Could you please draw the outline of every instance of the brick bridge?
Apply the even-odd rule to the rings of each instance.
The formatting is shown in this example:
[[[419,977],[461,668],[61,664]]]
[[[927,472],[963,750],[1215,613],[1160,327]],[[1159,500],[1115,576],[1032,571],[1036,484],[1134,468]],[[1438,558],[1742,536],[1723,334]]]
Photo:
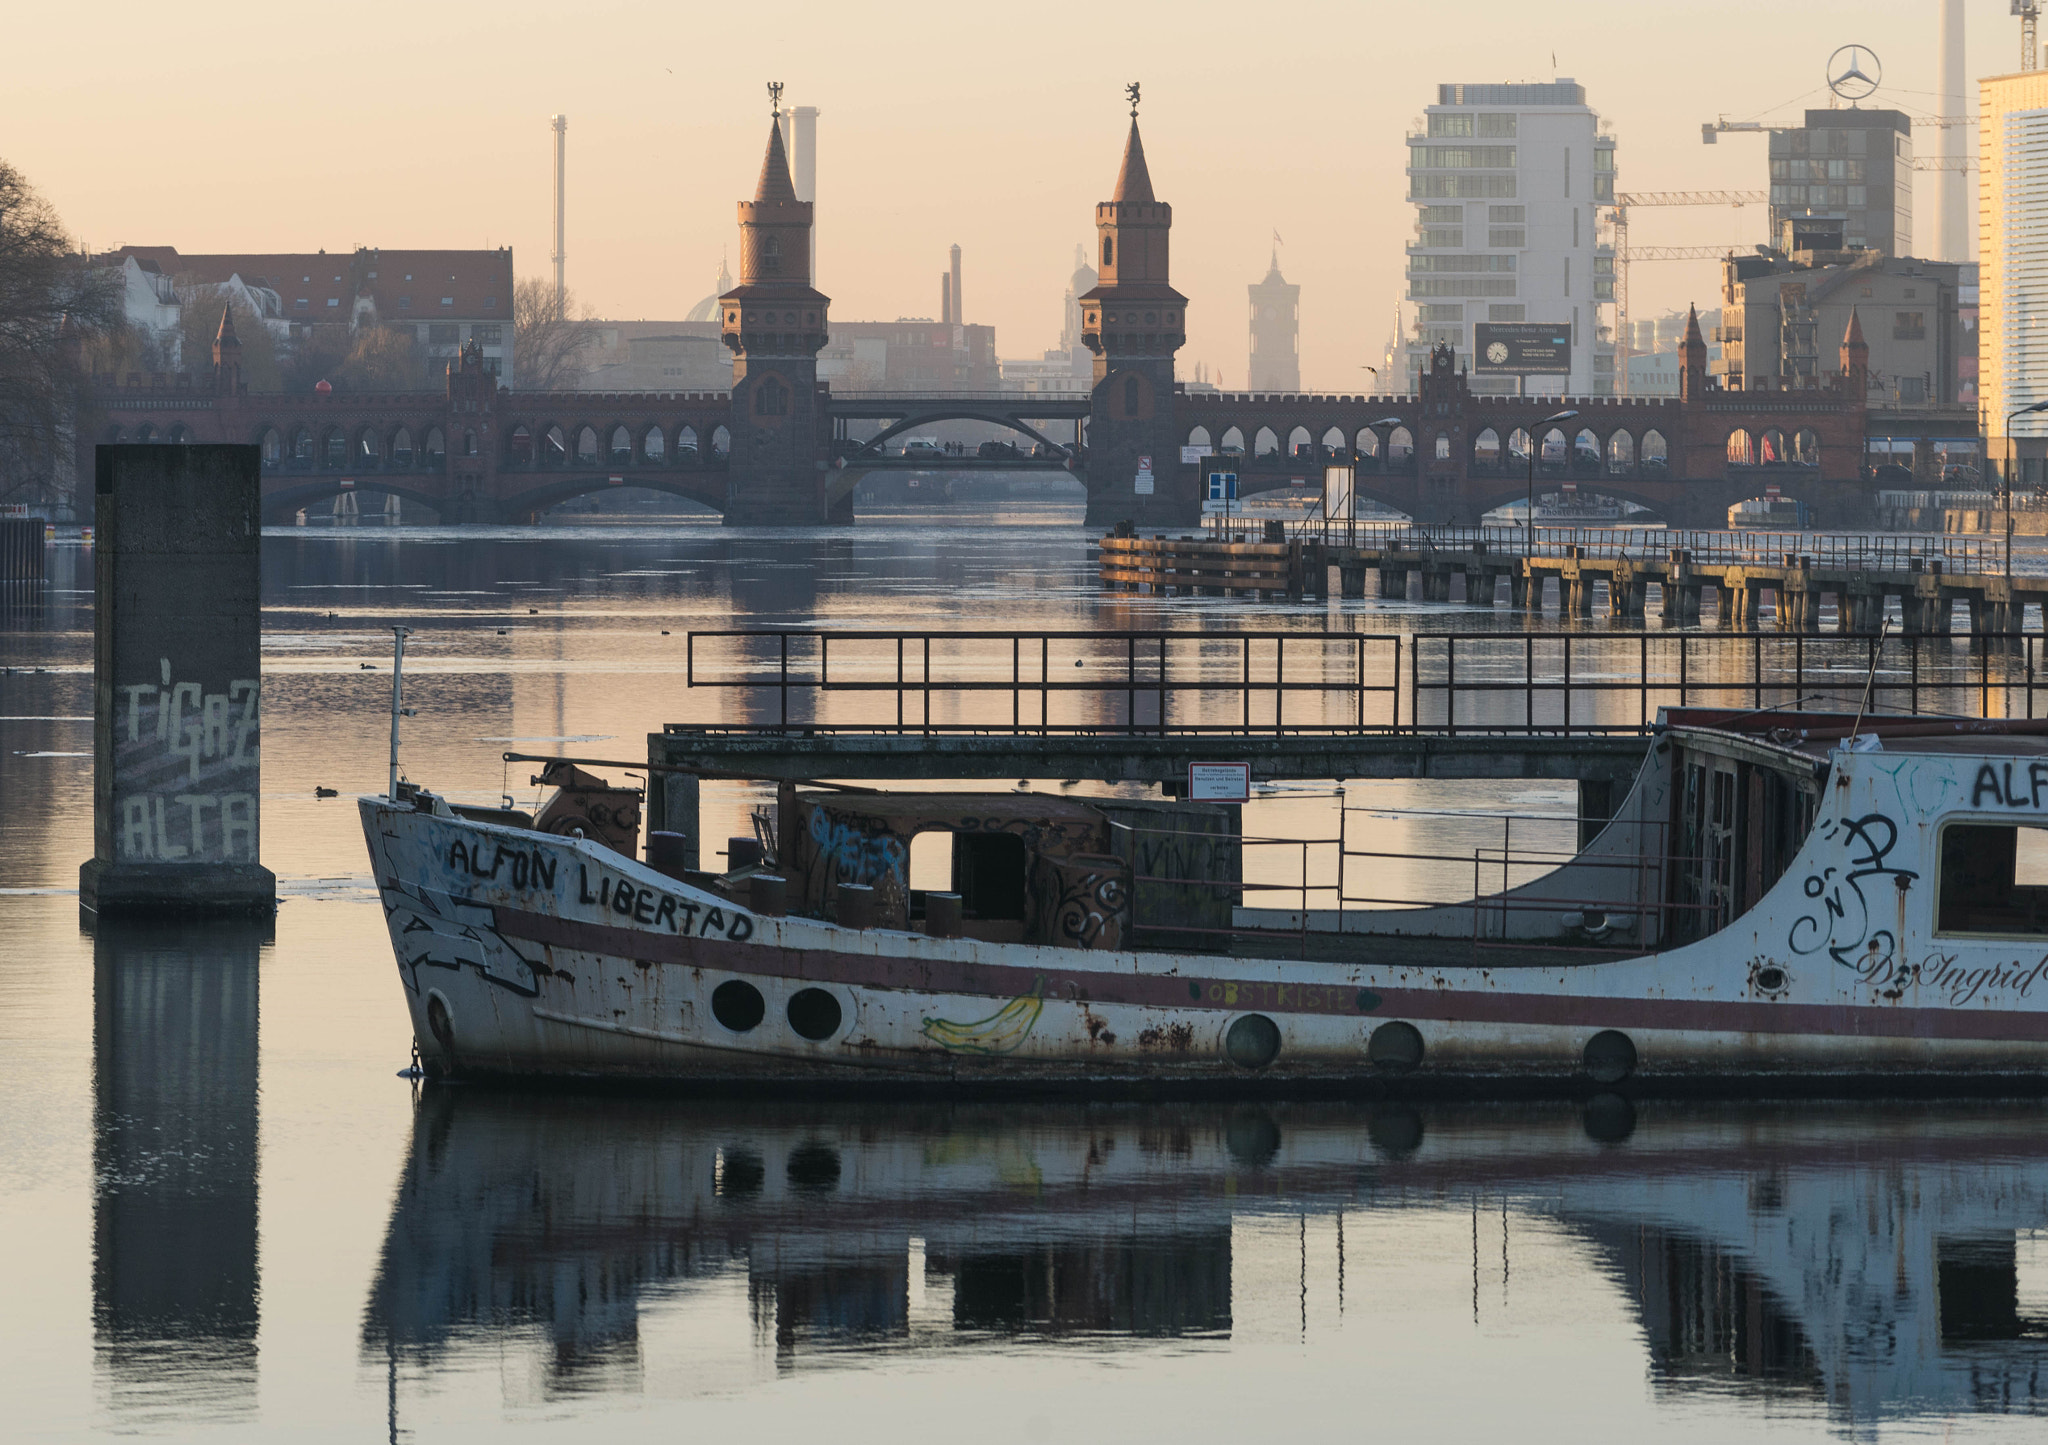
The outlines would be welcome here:
[[[1089,525],[1187,526],[1199,519],[1205,476],[1218,462],[1181,462],[1184,447],[1206,447],[1235,463],[1243,493],[1320,483],[1327,464],[1354,466],[1357,492],[1426,524],[1467,523],[1524,493],[1533,431],[1540,492],[1571,482],[1581,491],[1636,503],[1676,527],[1724,527],[1729,505],[1775,487],[1831,529],[1874,526],[1874,487],[1865,477],[1867,346],[1853,317],[1837,374],[1802,379],[1796,388],[1725,389],[1706,375],[1706,348],[1695,319],[1685,335],[1680,397],[1556,399],[1475,395],[1449,348],[1434,353],[1414,396],[1247,395],[1189,391],[1173,379],[1173,356],[1185,341],[1184,298],[1167,283],[1171,207],[1155,199],[1134,117],[1113,199],[1097,206],[1102,284],[1081,299],[1084,341],[1097,357],[1089,393],[834,397],[814,363],[828,336],[827,299],[783,263],[808,254],[809,204],[795,201],[774,127],[756,201],[742,204],[742,284],[724,297],[724,339],[737,358],[731,393],[528,393],[498,389],[472,346],[449,369],[445,392],[410,395],[250,394],[241,380],[240,345],[225,315],[209,375],[199,384],[116,385],[106,376],[94,390],[93,440],[247,442],[262,448],[265,519],[279,521],[350,491],[390,492],[451,522],[524,521],[577,496],[630,485],[675,495],[753,524],[802,525],[851,520],[855,486],[867,471],[930,464],[883,455],[875,443],[938,421],[975,420],[1015,431],[1022,456],[948,462],[948,469],[1068,472],[1087,488]],[[878,435],[853,439],[854,422],[880,423]],[[1578,413],[1562,425],[1539,425],[1561,409]],[[78,448],[82,481],[91,467],[90,448]]]

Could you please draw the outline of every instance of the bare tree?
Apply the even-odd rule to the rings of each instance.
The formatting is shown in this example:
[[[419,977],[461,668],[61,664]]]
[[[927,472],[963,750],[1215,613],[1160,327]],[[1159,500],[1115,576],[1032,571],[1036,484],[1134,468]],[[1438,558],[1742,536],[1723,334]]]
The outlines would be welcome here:
[[[119,279],[74,248],[52,208],[10,164],[0,160],[0,499],[52,500],[69,486],[69,458],[91,380],[82,363],[86,348],[115,334],[123,326]]]
[[[559,305],[552,282],[531,276],[517,281],[514,290],[514,380],[521,391],[557,391],[574,389],[578,378],[588,369],[587,354],[597,341],[596,329],[587,316],[578,318],[572,292],[564,294]]]

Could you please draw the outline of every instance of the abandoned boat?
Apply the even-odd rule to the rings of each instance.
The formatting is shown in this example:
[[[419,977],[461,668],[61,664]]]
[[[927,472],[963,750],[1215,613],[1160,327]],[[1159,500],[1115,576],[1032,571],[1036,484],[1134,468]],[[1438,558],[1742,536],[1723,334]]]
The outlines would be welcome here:
[[[2048,723],[1666,710],[1622,806],[1577,852],[1542,876],[1452,905],[1368,907],[1334,887],[1279,890],[1248,879],[1237,804],[1004,793],[893,793],[785,783],[756,859],[736,848],[723,874],[680,867],[663,832],[640,841],[640,796],[563,762],[543,775],[557,790],[539,814],[460,806],[410,784],[361,801],[361,815],[423,1066],[432,1074],[639,1078],[708,1084],[965,1084],[1094,1090],[1124,1086],[1537,1088],[1821,1085],[2032,1088],[2048,1071]],[[929,833],[950,853],[951,888],[913,889],[910,852]]]

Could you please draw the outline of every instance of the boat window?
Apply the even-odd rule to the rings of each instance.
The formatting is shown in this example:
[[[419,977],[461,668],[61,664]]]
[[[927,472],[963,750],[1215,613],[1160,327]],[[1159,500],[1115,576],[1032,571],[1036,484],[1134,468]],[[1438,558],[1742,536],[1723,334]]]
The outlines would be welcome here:
[[[914,892],[952,892],[954,865],[953,840],[955,835],[950,830],[929,830],[914,834],[910,844],[909,887]]]
[[[969,919],[996,920],[1022,920],[1025,916],[1027,854],[1023,840],[1016,835],[1001,833],[954,833],[953,838],[953,889],[961,895],[963,912]]]
[[[1936,930],[1941,933],[2009,935],[2048,935],[2048,827],[1995,824],[1952,824],[1942,831]]]

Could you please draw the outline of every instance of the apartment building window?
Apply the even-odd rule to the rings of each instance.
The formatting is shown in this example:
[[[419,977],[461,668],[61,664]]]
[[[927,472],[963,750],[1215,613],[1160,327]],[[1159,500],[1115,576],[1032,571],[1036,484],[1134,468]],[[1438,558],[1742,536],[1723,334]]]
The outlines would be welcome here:
[[[1464,207],[1460,205],[1431,205],[1420,208],[1420,221],[1423,226],[1442,225],[1462,225],[1464,220]]]
[[[1895,312],[1894,340],[1926,340],[1925,312]]]
[[[1460,273],[1514,272],[1517,268],[1515,255],[1466,255],[1440,256],[1422,255],[1411,257],[1408,268],[1414,272]]]
[[[431,323],[428,328],[428,344],[441,345],[455,344],[460,342],[460,326],[456,323]]]
[[[1567,256],[1563,261],[1563,294],[1568,297],[1571,295],[1571,259]]]
[[[1517,149],[1510,146],[1454,146],[1412,145],[1410,164],[1414,168],[1483,169],[1514,168],[1517,164]]]
[[[1410,198],[1423,199],[1456,198],[1513,198],[1517,193],[1515,175],[1430,175],[1418,174],[1412,177]]]
[[[412,299],[408,296],[403,296],[399,298],[398,306],[401,311],[411,310],[412,305]]]
[[[1574,207],[1572,212],[1573,230],[1572,245],[1576,248],[1581,244],[1580,229],[1580,213]]]
[[[1517,205],[1515,206],[1490,206],[1488,220],[1494,224],[1523,224],[1526,220],[1526,207]]]
[[[1526,231],[1522,228],[1490,228],[1488,234],[1488,246],[1494,248],[1523,248],[1526,244]]]
[[[1430,137],[1470,137],[1474,135],[1474,116],[1470,114],[1431,114],[1428,120],[1427,132]]]
[[[1499,323],[1517,323],[1526,321],[1526,306],[1522,304],[1489,304],[1488,309],[1488,321]]]
[[[1421,308],[1421,320],[1427,323],[1463,322],[1463,306],[1459,304],[1428,304]]]
[[[310,309],[310,301],[306,298],[296,298],[294,304],[295,311],[305,311]]]
[[[471,327],[471,338],[481,344],[502,344],[502,326],[498,324],[478,324]]]
[[[1422,245],[1426,247],[1445,248],[1458,248],[1464,245],[1462,228],[1433,227],[1423,229]]]
[[[1515,138],[1517,134],[1518,116],[1512,113],[1503,114],[1482,114],[1477,117],[1477,135],[1482,138]]]
[[[484,300],[483,307],[487,310],[495,310],[498,298],[494,296],[487,296]]]
[[[443,297],[440,301],[440,306],[452,308],[454,304],[454,297]]]

